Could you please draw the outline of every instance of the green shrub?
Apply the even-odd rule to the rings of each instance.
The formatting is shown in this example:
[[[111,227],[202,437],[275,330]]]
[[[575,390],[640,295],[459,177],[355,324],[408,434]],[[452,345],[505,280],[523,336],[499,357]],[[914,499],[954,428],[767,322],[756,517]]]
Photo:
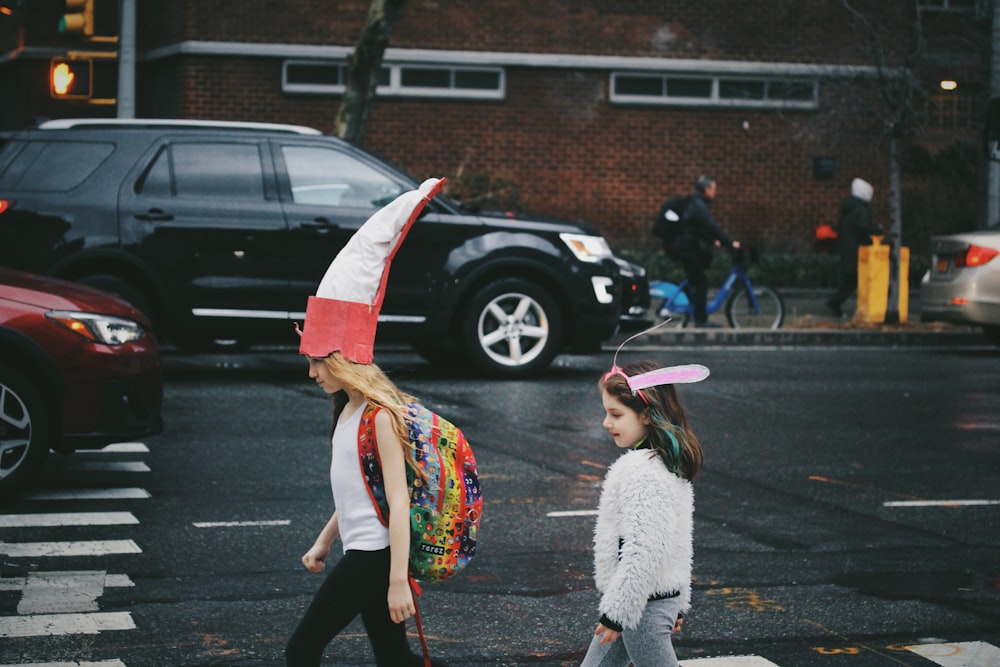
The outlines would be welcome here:
[[[749,270],[752,281],[777,288],[835,289],[839,281],[840,267],[839,257],[835,255],[805,254],[783,254],[761,255]],[[622,250],[620,255],[646,268],[649,280],[665,280],[676,283],[684,280],[684,273],[679,264],[660,252]],[[731,266],[730,256],[724,252],[717,252],[708,272],[709,286],[721,285]],[[911,289],[916,289],[929,264],[927,257],[911,255],[908,274]]]

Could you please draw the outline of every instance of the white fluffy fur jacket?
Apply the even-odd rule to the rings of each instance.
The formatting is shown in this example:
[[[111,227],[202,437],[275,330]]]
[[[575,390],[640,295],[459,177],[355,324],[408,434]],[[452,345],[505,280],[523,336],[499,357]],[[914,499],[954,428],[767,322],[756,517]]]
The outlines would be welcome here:
[[[627,451],[611,466],[605,478],[600,499],[594,537],[595,583],[601,595],[599,611],[625,628],[636,628],[650,596],[678,591],[682,612],[690,607],[693,552],[693,489],[691,483],[670,472],[659,457],[649,449]]]

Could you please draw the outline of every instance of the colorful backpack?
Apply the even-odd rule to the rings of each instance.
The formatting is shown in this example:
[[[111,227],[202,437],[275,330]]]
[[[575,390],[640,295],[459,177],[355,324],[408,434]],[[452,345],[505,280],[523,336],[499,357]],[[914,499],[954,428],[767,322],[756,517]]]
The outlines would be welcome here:
[[[407,481],[410,492],[410,523],[411,527],[409,567],[411,577],[424,582],[442,581],[464,568],[475,553],[482,508],[482,498],[476,463],[472,450],[460,429],[423,406],[411,402],[406,407],[405,419],[409,432],[410,445],[417,464],[427,477],[426,482],[418,476],[410,465],[406,466]],[[379,408],[369,405],[363,412],[359,428],[358,445],[360,464],[379,520],[387,527],[389,514],[375,431],[375,416]]]

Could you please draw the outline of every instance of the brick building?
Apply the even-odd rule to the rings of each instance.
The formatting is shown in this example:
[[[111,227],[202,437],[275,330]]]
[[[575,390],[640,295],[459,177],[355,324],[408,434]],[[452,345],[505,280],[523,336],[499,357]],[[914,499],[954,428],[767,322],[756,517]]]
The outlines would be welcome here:
[[[874,214],[888,221],[889,158],[879,76],[889,70],[875,68],[864,11],[877,12],[883,0],[858,0],[859,14],[848,12],[840,0],[551,0],[410,0],[394,28],[364,145],[418,176],[447,175],[457,187],[473,180],[506,187],[518,207],[532,212],[588,220],[621,249],[653,247],[648,221],[666,196],[687,192],[698,173],[712,173],[720,183],[714,213],[733,234],[769,252],[810,252],[816,224],[832,221],[853,177],[860,176],[875,184]],[[340,102],[348,57],[364,23],[370,0],[214,0],[138,1],[136,115],[297,123],[330,131]],[[5,91],[3,126],[21,126],[35,116],[114,115],[114,107],[49,99],[46,75],[49,55],[68,46],[67,38],[40,32],[35,45],[22,28],[20,43],[11,49],[7,30],[0,70]],[[919,0],[945,16],[966,15],[965,0]],[[909,38],[902,29],[896,36],[904,47]]]

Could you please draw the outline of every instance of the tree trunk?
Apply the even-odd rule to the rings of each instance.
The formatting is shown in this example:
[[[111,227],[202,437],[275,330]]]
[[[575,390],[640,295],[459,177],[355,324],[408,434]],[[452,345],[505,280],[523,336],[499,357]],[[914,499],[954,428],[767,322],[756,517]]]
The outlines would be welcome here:
[[[407,0],[372,0],[365,25],[350,58],[345,90],[334,125],[334,134],[356,145],[363,143],[385,50],[389,42],[391,30],[401,15]]]

